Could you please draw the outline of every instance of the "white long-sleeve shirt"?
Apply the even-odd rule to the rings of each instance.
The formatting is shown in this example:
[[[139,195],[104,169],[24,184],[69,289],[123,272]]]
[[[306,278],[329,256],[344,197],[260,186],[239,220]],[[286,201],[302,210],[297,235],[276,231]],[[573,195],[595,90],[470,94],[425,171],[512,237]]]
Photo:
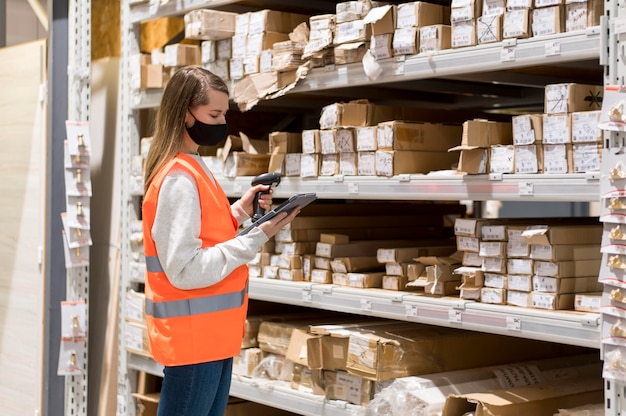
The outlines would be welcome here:
[[[176,288],[186,290],[202,288],[220,282],[236,268],[252,260],[263,244],[268,241],[267,235],[261,230],[257,228],[245,235],[217,244],[213,247],[201,248],[202,241],[199,237],[201,228],[201,214],[205,221],[212,221],[210,212],[201,213],[198,188],[192,176],[182,170],[168,173],[162,184],[158,197],[155,220],[152,229],[152,234],[160,263],[171,284]],[[249,218],[237,200],[231,207],[233,215],[240,224]],[[211,180],[216,181],[200,157],[193,155],[206,171]],[[230,218],[215,218],[214,221],[231,221]]]

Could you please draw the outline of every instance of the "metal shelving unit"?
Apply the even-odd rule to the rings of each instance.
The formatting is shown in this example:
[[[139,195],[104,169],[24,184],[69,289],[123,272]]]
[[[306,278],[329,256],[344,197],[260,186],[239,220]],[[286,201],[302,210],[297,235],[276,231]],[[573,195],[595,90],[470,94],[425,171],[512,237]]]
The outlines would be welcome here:
[[[456,298],[432,298],[406,292],[396,292],[267,279],[251,278],[249,292],[251,299],[366,315],[574,345],[600,349],[600,314],[569,311],[548,311],[479,303]],[[545,64],[547,60],[555,64],[602,61],[601,52],[606,49],[606,34],[604,26],[576,32],[543,37],[513,40],[492,44],[380,61],[383,72],[375,82],[368,80],[360,64],[340,65],[314,69],[285,98],[334,90],[375,84],[378,88],[397,83],[437,78],[445,81],[480,75],[486,72],[496,72]],[[311,179],[285,177],[274,191],[275,198],[284,198],[299,192],[316,192],[321,199],[406,200],[475,200],[595,202],[599,200],[599,174],[545,175],[479,175],[465,176],[448,173],[427,175],[401,175],[389,178],[336,176]],[[130,7],[129,0],[122,0],[122,122],[124,178],[128,173],[131,156],[138,153],[139,130],[138,110],[157,108],[162,96],[162,90],[130,91],[128,59],[134,53],[138,53],[139,23],[156,18],[183,14],[195,8],[214,8],[236,11],[263,7],[263,2],[216,0],[171,0],[162,4],[155,0]],[[305,415],[349,415],[353,406],[298,392],[285,387],[272,387],[247,379],[233,379],[231,395]],[[130,386],[135,382],[132,372],[138,370],[161,376],[163,367],[146,357],[127,353],[120,344],[118,415],[134,415]],[[218,179],[229,197],[239,197],[250,185],[251,177]],[[138,197],[130,194],[127,182],[124,188],[123,220],[127,238],[129,221],[133,220],[138,209]],[[120,298],[123,306],[125,291],[140,280],[131,276],[127,246],[122,249],[122,280]],[[275,0],[267,8],[289,5],[288,1]]]

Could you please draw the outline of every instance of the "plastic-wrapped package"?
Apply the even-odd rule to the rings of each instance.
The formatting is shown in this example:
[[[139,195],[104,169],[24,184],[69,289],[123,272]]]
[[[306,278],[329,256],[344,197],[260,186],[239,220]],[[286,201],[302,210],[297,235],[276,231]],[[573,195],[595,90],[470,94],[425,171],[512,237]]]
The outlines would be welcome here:
[[[293,370],[293,362],[289,361],[283,356],[269,354],[257,365],[252,374],[254,378],[259,378],[273,380],[291,381]]]

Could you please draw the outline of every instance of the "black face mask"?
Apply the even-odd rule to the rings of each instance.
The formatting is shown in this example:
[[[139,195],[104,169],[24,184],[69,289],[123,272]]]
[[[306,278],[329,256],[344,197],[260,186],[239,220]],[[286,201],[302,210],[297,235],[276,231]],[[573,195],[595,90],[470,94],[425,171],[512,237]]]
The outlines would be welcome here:
[[[227,124],[207,124],[200,121],[190,112],[190,113],[196,122],[190,127],[186,127],[187,132],[193,141],[200,146],[212,146],[216,145],[225,139],[228,133]]]

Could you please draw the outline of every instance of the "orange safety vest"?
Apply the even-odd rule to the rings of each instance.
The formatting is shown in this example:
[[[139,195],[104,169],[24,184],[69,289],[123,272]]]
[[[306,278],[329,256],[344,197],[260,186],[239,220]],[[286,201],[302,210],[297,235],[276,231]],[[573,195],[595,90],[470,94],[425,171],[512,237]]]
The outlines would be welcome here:
[[[159,192],[163,181],[169,172],[178,169],[186,171],[195,179],[199,193],[201,212],[201,228],[199,237],[202,241],[202,249],[235,238],[238,224],[232,214],[229,202],[222,188],[208,177],[200,164],[189,155],[180,152],[173,160],[166,164],[154,178],[147,191],[143,203],[143,224],[144,250],[146,258],[146,316],[151,352],[156,361],[166,366],[176,366],[221,360],[239,355],[245,328],[245,320],[248,304],[248,271],[245,265],[238,267],[220,282],[205,288],[190,290],[181,290],[172,285],[161,267],[151,231],[154,223]]]

